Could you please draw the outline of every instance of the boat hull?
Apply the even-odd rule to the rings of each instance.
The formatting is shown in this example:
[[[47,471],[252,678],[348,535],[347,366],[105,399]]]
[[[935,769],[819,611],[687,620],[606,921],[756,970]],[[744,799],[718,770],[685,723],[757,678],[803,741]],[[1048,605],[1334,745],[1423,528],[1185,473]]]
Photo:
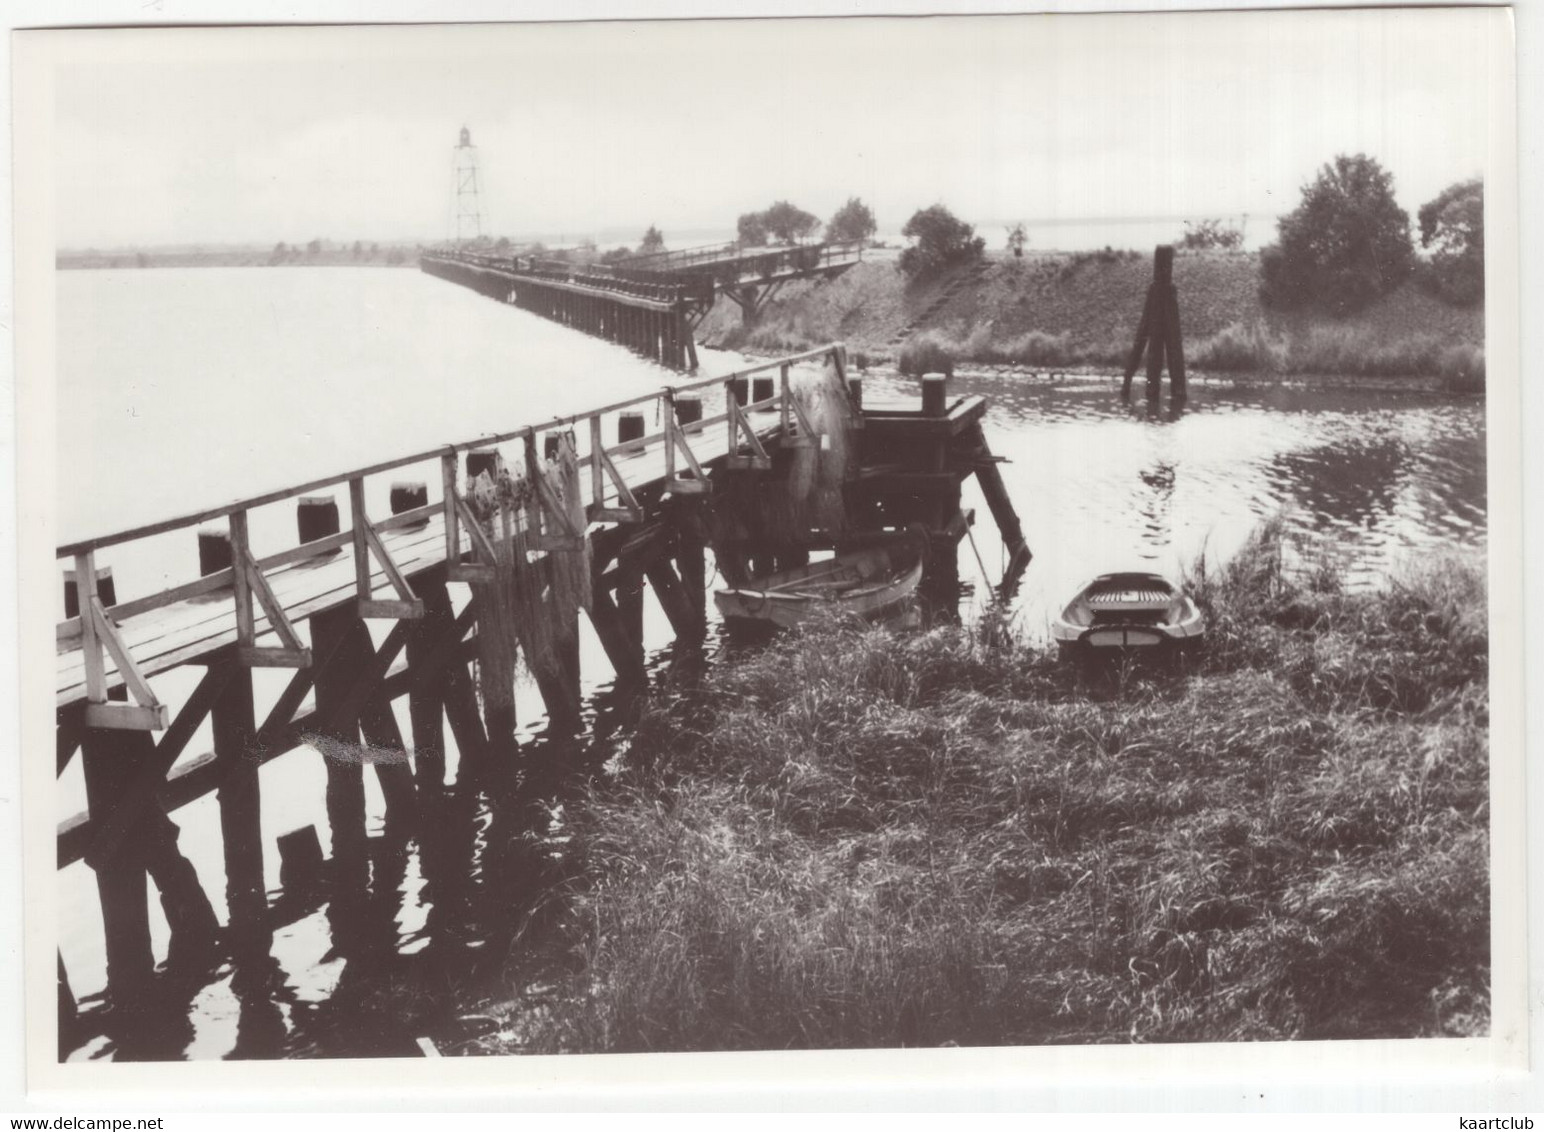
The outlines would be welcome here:
[[[794,628],[816,617],[835,615],[882,621],[908,609],[924,573],[921,553],[911,548],[883,549],[861,551],[760,579],[750,585],[715,591],[715,604],[726,621]]]
[[[1164,654],[1195,649],[1203,641],[1205,632],[1204,617],[1192,599],[1162,576],[1143,572],[1103,575],[1086,584],[1052,623],[1052,634],[1063,654]]]

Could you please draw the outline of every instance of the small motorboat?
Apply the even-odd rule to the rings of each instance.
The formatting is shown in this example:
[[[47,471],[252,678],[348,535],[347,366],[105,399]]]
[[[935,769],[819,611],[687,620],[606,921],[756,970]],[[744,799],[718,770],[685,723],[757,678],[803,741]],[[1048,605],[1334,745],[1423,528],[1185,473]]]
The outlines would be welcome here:
[[[1101,575],[1083,587],[1052,623],[1052,634],[1063,653],[1101,653],[1106,651],[1142,649],[1165,650],[1198,644],[1204,634],[1204,618],[1199,608],[1180,588],[1160,575],[1141,572],[1124,572]]]
[[[925,545],[914,539],[905,539],[840,554],[829,559],[756,579],[744,586],[715,591],[715,603],[726,621],[769,624],[791,628],[822,611],[876,620],[905,612],[923,574]]]

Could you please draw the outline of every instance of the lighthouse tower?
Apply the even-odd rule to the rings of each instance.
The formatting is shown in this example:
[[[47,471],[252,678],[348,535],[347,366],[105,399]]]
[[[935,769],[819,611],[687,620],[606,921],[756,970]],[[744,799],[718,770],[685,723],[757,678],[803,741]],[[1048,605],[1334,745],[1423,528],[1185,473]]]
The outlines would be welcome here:
[[[469,129],[463,125],[459,137],[459,142],[454,151],[454,240],[457,247],[478,240],[482,234],[479,193],[478,149],[472,144]]]

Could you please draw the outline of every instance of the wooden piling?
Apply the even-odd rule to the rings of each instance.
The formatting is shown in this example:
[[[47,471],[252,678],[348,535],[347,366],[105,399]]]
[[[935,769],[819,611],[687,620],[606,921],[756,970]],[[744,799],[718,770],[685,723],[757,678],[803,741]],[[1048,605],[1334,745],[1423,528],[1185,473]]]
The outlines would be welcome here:
[[[147,873],[143,856],[131,842],[124,850],[97,863],[94,868],[103,925],[108,993],[112,1004],[119,1007],[133,1006],[149,992],[155,964],[151,943],[148,912]],[[94,820],[104,820],[112,812],[119,797],[127,788],[148,741],[146,733],[88,728],[82,736],[82,758],[88,810]]]
[[[317,541],[340,530],[340,521],[337,501],[331,496],[303,496],[297,502],[297,533],[301,544]]]
[[[692,635],[694,639],[706,632],[707,618],[707,601],[705,556],[706,540],[706,519],[704,513],[704,501],[699,497],[678,499],[672,503],[673,523],[676,529],[676,561],[684,598],[692,614]]]
[[[759,403],[769,400],[775,395],[776,387],[774,378],[769,376],[757,376],[752,379],[752,403]]]
[[[700,397],[693,395],[684,395],[674,398],[676,417],[679,424],[686,426],[694,424],[702,420],[703,416],[703,405]]]
[[[115,588],[111,566],[100,566],[95,571],[97,595],[104,608],[110,608],[116,604]],[[75,572],[72,566],[63,572],[64,602],[64,614],[67,619],[79,616],[79,605]]]
[[[1004,575],[1004,583],[1014,582],[1032,557],[1020,522],[1000,473],[996,459],[990,451],[982,426],[977,422],[962,435],[959,442],[966,465],[974,468],[978,483],[1010,556]]]
[[[390,488],[389,505],[393,515],[427,506],[428,502],[428,493],[427,484],[421,481],[398,481],[392,483]]]
[[[646,420],[643,414],[635,412],[625,412],[618,415],[618,423],[617,438],[619,445],[640,439],[645,435]]]
[[[154,977],[154,960],[149,930],[147,878],[154,879],[172,935],[171,963],[211,953],[218,935],[218,925],[212,909],[192,867],[177,847],[178,829],[161,808],[153,793],[167,771],[149,732],[88,727],[81,731],[81,751],[88,810],[97,831],[118,829],[112,845],[88,850],[87,862],[95,874],[103,922],[109,997],[116,1006],[131,1006],[147,995]],[[104,606],[116,604],[111,576],[93,575],[91,588]],[[109,700],[127,699],[121,687],[109,693]]]
[[[317,669],[314,685],[316,709],[322,735],[344,746],[339,751],[322,750],[326,774],[325,805],[331,839],[332,880],[346,890],[362,890],[368,878],[365,799],[362,758],[358,757],[360,738],[357,716],[340,718],[349,702],[353,684],[368,658],[360,654],[356,625],[362,629],[354,609],[344,606],[314,614],[310,621],[312,653],[316,659],[333,658]],[[338,523],[335,506],[330,516],[334,530],[327,531],[328,512],[314,507],[309,518],[315,538],[337,533]],[[349,758],[350,747],[357,754]]]
[[[941,417],[947,414],[947,378],[940,375],[928,375],[921,378],[921,411],[924,416]]]
[[[474,479],[481,474],[486,473],[491,477],[496,477],[500,459],[498,451],[492,448],[471,450],[466,453],[465,464],[466,476],[469,481]]]
[[[201,577],[231,567],[233,559],[229,532],[224,529],[211,528],[200,530],[197,535],[197,545]]]
[[[408,711],[413,751],[413,776],[421,802],[425,791],[437,791],[445,782],[444,712],[445,672],[429,671],[437,646],[455,627],[455,618],[446,585],[446,570],[441,567],[428,572],[415,581],[415,593],[424,603],[424,616],[411,626],[405,649],[409,668],[415,677],[408,690]],[[399,514],[427,504],[427,485],[422,483],[394,485],[390,501],[392,513]]]
[[[260,954],[266,955],[271,944],[264,873],[259,766],[252,671],[233,649],[225,650],[215,662],[223,669],[223,685],[210,710],[215,760],[221,771],[217,795],[222,841],[231,947],[238,959],[247,961]],[[298,523],[304,540],[308,521]]]
[[[1132,379],[1146,351],[1146,394],[1149,406],[1155,406],[1160,398],[1163,369],[1167,361],[1171,385],[1171,400],[1178,406],[1182,406],[1187,396],[1185,367],[1177,295],[1172,279],[1174,251],[1171,245],[1160,245],[1155,249],[1153,279],[1148,290],[1134,340],[1123,372],[1122,397],[1129,400]]]
[[[322,852],[315,825],[308,825],[278,836],[277,843],[280,861],[280,885],[287,896],[304,896],[314,893],[320,886],[324,870]]]

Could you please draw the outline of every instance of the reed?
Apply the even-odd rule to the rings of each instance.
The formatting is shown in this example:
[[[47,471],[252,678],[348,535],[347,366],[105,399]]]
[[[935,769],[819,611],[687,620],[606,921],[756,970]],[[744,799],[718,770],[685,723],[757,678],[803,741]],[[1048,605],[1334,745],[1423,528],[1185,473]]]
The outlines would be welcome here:
[[[952,628],[908,636],[838,624],[819,626],[714,672],[700,690],[654,706],[636,731],[621,779],[595,787],[578,811],[577,842],[586,846],[570,921],[575,966],[560,1005],[538,1019],[528,1049],[621,1051],[1415,1036],[1484,1033],[1488,1026],[1487,732],[1483,572],[1474,561],[1441,561],[1377,594],[1343,594],[1326,573],[1289,571],[1277,525],[1225,566],[1199,562],[1188,581],[1209,614],[1214,640],[1187,676],[1140,670],[1093,683],[1009,634]]]

